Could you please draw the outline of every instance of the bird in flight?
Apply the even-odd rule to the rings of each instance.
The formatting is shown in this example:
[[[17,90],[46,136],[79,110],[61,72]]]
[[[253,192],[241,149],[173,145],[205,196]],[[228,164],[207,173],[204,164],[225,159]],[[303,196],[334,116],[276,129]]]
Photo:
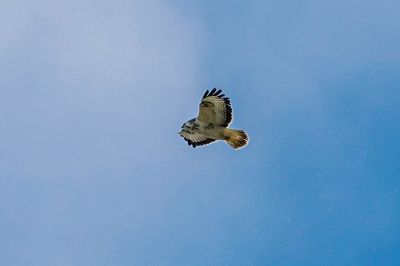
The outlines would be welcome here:
[[[210,91],[206,91],[203,96],[199,108],[199,113],[197,117],[188,121],[183,124],[179,133],[187,142],[190,145],[194,148],[198,146],[209,144],[217,140],[225,140],[232,148],[237,149],[244,147],[248,142],[248,137],[244,130],[229,129],[228,126],[232,120],[232,109],[230,99],[223,94],[221,94],[222,90],[214,88]]]

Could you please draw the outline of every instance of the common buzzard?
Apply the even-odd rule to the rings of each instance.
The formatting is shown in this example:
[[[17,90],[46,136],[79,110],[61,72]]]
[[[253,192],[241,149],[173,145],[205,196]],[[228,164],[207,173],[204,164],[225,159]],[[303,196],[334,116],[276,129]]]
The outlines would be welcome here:
[[[243,148],[248,142],[248,135],[242,130],[230,129],[228,126],[232,120],[232,109],[230,99],[223,94],[221,94],[222,90],[214,88],[209,93],[208,89],[204,94],[199,107],[199,113],[197,117],[190,120],[183,124],[179,133],[193,148],[211,143],[217,140],[225,140],[229,145],[235,149]]]

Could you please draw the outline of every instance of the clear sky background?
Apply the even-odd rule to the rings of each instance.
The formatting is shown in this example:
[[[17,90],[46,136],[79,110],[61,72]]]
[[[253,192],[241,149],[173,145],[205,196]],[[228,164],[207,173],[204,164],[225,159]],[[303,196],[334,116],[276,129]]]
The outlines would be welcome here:
[[[77,0],[65,1],[39,0],[0,0],[0,265],[400,265],[400,2],[392,0],[278,1]],[[189,147],[177,134],[182,124],[197,114],[198,104],[205,89],[220,87],[232,100],[234,116],[233,128],[245,129],[250,137],[249,146],[237,152],[222,142],[195,149]]]

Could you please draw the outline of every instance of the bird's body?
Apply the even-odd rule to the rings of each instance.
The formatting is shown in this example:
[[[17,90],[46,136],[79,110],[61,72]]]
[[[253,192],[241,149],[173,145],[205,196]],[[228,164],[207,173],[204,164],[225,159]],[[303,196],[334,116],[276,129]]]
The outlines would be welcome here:
[[[208,144],[218,140],[224,140],[235,149],[241,148],[247,144],[248,140],[247,134],[242,130],[238,130],[227,128],[232,119],[232,110],[229,98],[220,94],[221,90],[216,91],[215,87],[211,92],[207,90],[203,96],[200,106],[199,114],[197,118],[193,118],[182,125],[182,129],[179,133],[188,143],[194,147]]]
[[[224,140],[224,130],[225,128],[215,124],[201,121],[196,118],[195,118],[185,123],[185,128],[190,135],[189,131],[190,132],[193,132],[212,139]]]

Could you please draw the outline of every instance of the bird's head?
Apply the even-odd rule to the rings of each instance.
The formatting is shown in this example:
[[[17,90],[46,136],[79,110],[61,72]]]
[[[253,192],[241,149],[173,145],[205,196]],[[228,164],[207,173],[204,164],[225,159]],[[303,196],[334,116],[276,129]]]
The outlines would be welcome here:
[[[184,123],[181,127],[181,131],[179,132],[177,133],[182,136],[182,133],[185,131],[190,130],[193,125],[195,121],[195,118],[192,119]]]

